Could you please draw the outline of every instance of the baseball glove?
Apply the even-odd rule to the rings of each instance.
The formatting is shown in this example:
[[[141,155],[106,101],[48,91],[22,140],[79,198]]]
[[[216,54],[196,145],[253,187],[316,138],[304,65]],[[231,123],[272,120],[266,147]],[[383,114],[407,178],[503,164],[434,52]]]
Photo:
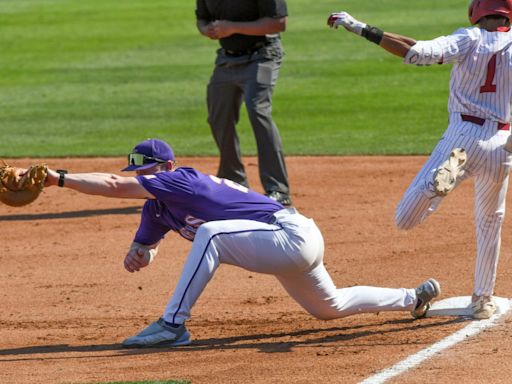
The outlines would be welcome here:
[[[47,174],[47,166],[44,164],[33,165],[26,170],[19,168],[10,166],[4,162],[0,166],[0,201],[9,206],[18,207],[26,205],[36,200],[43,189]]]

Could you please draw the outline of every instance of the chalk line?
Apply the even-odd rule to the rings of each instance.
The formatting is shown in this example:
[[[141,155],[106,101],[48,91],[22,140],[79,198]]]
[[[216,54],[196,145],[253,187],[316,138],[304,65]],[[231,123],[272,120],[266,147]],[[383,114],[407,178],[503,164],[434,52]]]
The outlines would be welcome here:
[[[364,380],[359,384],[381,384],[392,378],[396,377],[417,366],[426,360],[459,343],[470,337],[474,336],[485,329],[495,326],[500,318],[510,311],[510,299],[495,298],[498,309],[497,313],[488,320],[473,321],[465,327],[449,336],[409,357],[386,369]]]

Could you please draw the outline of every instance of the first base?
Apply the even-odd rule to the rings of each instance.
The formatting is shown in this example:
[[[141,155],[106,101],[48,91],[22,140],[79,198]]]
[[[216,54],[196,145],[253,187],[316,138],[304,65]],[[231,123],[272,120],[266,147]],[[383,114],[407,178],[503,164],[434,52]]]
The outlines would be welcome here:
[[[457,316],[470,317],[472,316],[471,303],[471,296],[460,296],[445,299],[433,303],[431,307],[426,314],[426,317],[447,316]],[[511,305],[510,299],[493,296],[493,299],[497,308],[496,313],[493,317],[508,311]]]

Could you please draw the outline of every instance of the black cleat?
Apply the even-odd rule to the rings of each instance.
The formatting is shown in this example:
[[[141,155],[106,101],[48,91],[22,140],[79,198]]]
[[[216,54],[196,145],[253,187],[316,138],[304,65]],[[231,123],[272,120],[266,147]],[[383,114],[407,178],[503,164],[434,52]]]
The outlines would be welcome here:
[[[267,196],[273,200],[274,200],[286,207],[288,207],[292,205],[292,201],[290,196],[287,194],[280,192],[276,191],[272,191],[272,192],[267,193]]]

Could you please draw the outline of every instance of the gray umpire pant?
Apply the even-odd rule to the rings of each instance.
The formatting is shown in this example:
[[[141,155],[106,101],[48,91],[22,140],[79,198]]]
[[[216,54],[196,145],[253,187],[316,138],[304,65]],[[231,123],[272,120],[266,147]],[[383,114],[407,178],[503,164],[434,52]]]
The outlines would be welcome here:
[[[236,125],[239,120],[241,104],[244,100],[248,114],[256,139],[258,154],[260,179],[266,193],[276,191],[289,194],[288,178],[280,135],[278,130],[272,118],[272,93],[277,80],[283,54],[280,40],[276,41],[251,54],[237,57],[228,56],[222,48],[218,50],[214,70],[207,88],[208,121],[220,153],[220,162],[217,176],[248,186],[247,176],[242,162],[239,138],[236,131]]]

